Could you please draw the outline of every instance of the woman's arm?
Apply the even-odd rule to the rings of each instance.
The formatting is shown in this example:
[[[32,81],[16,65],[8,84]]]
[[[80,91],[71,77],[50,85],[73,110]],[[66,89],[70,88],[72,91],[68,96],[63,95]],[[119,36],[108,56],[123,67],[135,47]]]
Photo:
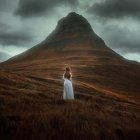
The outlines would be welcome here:
[[[72,73],[70,73],[70,80],[72,80]]]
[[[62,79],[64,80],[65,78],[63,73]]]

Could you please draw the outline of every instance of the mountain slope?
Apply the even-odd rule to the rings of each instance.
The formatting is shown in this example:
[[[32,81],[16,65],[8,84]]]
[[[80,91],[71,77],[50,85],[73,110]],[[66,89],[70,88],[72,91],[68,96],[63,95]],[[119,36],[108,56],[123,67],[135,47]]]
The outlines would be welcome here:
[[[73,56],[83,56],[89,56],[93,57],[94,54],[96,58],[97,57],[109,57],[116,58],[121,57],[106,46],[103,40],[95,33],[94,32],[91,27],[87,20],[82,16],[72,12],[65,17],[60,20],[55,30],[42,42],[21,55],[20,55],[14,59],[14,58],[9,60],[11,63],[11,61],[15,62],[20,61],[26,61],[26,59],[45,59],[49,59],[54,56],[52,55],[59,55],[59,59],[63,54],[65,58],[67,55],[68,57]]]
[[[3,129],[0,132],[1,137],[5,138],[4,134],[8,131],[11,132],[6,136],[15,139],[53,139],[54,137],[60,139],[91,139],[104,139],[105,137],[108,139],[138,139],[140,130],[139,124],[140,122],[140,99],[139,95],[140,91],[140,64],[129,61],[125,59],[109,48],[101,38],[95,33],[86,19],[82,16],[72,12],[60,20],[56,28],[44,41],[23,53],[10,59],[5,62],[0,64],[0,113],[2,114],[0,117],[0,123]],[[63,86],[62,76],[65,65],[70,65],[73,73],[73,82],[75,97],[75,101],[66,101],[62,100]]]

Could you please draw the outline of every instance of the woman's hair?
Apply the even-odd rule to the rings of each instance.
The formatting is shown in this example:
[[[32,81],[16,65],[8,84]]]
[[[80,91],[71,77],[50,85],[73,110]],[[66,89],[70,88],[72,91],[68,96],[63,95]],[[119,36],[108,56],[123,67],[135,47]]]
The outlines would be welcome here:
[[[64,77],[70,80],[71,76],[72,76],[70,67],[67,67],[65,68]]]

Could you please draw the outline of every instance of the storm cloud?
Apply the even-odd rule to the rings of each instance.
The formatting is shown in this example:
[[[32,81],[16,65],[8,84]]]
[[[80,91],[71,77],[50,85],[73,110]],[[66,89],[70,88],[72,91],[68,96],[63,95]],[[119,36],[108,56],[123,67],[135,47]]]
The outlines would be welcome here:
[[[43,15],[47,16],[45,15],[50,14],[51,11],[52,13],[57,6],[61,6],[63,5],[72,7],[78,4],[78,0],[19,0],[19,6],[15,12],[15,14],[21,16],[21,17],[25,17],[38,16]]]
[[[0,52],[0,62],[1,62],[5,61],[11,57],[10,55],[4,52]]]
[[[23,47],[28,45],[26,44],[28,44],[34,40],[35,36],[33,33],[33,32],[29,27],[25,26],[24,25],[23,23],[18,21],[17,18],[15,18],[10,15],[7,15],[7,17],[9,16],[9,18],[7,19],[5,19],[5,15],[7,14],[5,14],[2,16],[3,20],[0,20],[0,46],[6,47],[9,46],[9,47],[12,46],[17,46],[21,47],[21,46]]]
[[[139,40],[140,33],[140,29],[139,32],[128,28],[129,27],[122,27],[118,25],[110,25],[108,26],[106,25],[103,30],[104,33],[103,34],[104,38],[108,44],[108,46],[112,46],[110,47],[115,50],[119,50],[123,53],[135,53],[140,52],[140,38]]]
[[[88,12],[92,14],[94,14],[100,17],[101,18],[113,19],[116,18],[125,18],[129,17],[137,19],[140,19],[140,1],[138,0],[121,0],[123,1],[119,0],[105,0],[105,1],[98,3],[94,3],[90,8],[89,6]]]
[[[32,40],[32,36],[26,33],[22,32],[6,32],[2,33],[1,31],[0,36],[0,41],[1,45],[5,45],[4,46],[8,45],[25,46],[27,41],[27,43],[30,42]]]
[[[5,8],[6,6],[7,8],[8,0],[0,0],[0,8],[1,10]]]

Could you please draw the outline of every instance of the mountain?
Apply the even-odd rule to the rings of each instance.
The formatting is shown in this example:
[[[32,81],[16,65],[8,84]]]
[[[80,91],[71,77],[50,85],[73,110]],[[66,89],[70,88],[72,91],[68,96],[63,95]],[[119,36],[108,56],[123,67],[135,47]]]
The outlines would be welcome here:
[[[65,17],[60,20],[55,30],[42,42],[26,52],[19,56],[15,58],[11,59],[7,62],[15,62],[19,61],[23,62],[27,60],[28,59],[50,59],[50,57],[54,57],[51,55],[59,55],[59,59],[63,57],[63,53],[65,58],[67,53],[69,58],[74,56],[77,57],[80,53],[80,57],[89,55],[89,56],[93,57],[94,54],[96,58],[97,57],[107,57],[105,58],[111,57],[116,60],[116,58],[120,57],[120,56],[107,47],[102,39],[95,33],[94,32],[91,27],[87,20],[82,16],[72,12]],[[87,52],[83,52],[83,51],[83,50]]]
[[[140,124],[139,126],[140,118],[140,99],[139,95],[140,91],[140,64],[125,59],[107,46],[103,40],[94,32],[90,24],[82,15],[72,12],[65,17],[58,21],[57,27],[55,29],[44,41],[23,53],[12,58],[5,62],[0,64],[0,113],[2,114],[0,117],[0,124],[4,130],[0,130],[0,135],[2,138],[9,137],[15,139],[51,139],[55,138],[62,139],[98,139],[104,139],[105,137],[108,139],[136,139],[140,137]],[[66,65],[71,67],[73,74],[73,82],[75,97],[75,101],[66,101],[62,100],[63,88],[62,74]],[[9,135],[5,136],[4,132],[10,131]]]

